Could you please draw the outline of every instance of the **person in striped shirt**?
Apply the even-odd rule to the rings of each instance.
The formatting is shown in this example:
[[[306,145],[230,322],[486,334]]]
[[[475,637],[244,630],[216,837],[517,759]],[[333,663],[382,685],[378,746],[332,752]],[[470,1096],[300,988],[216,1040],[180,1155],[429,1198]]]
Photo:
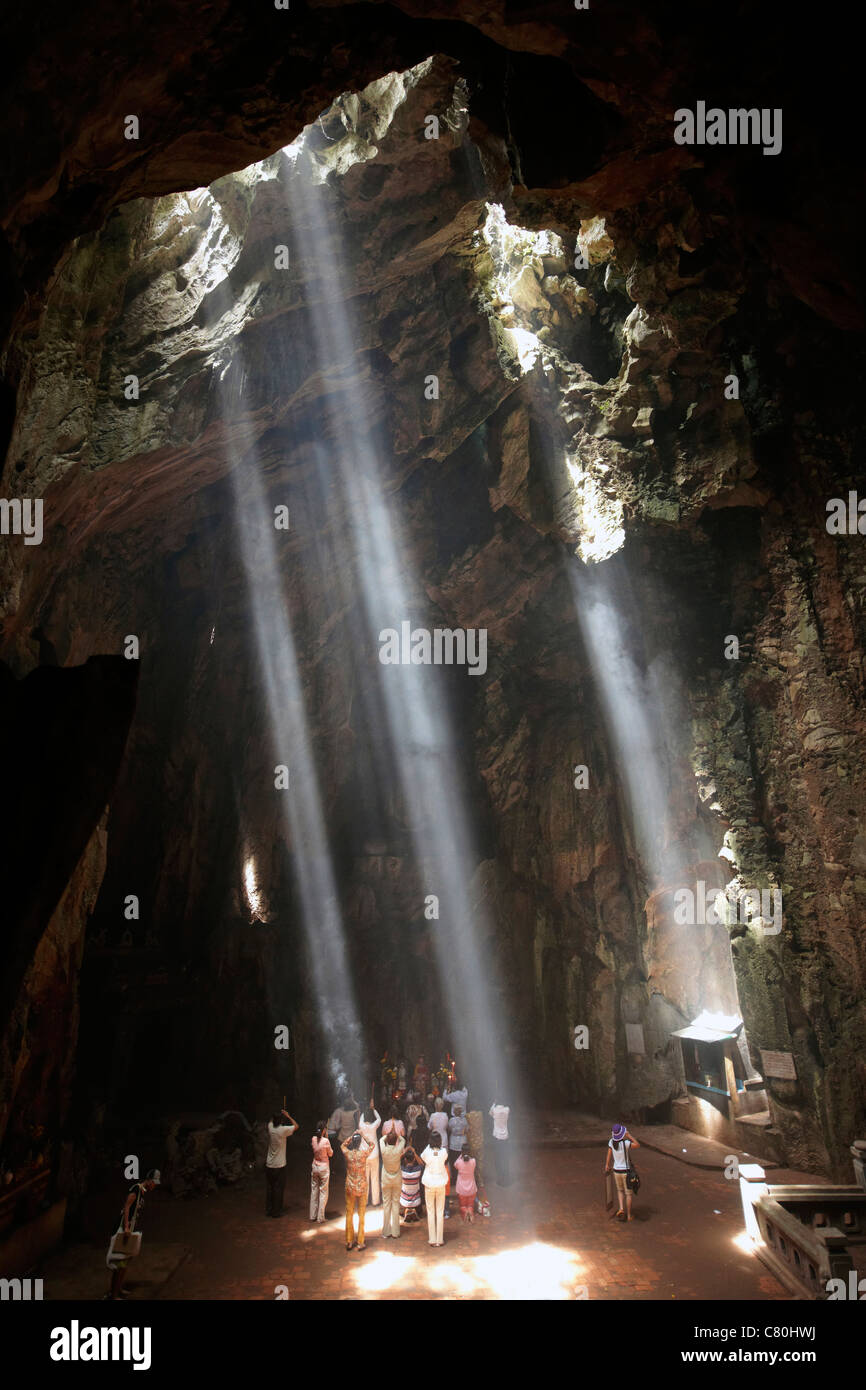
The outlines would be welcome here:
[[[410,1144],[405,1151],[402,1162],[402,1182],[400,1198],[400,1206],[405,1223],[417,1222],[421,1200],[421,1179],[423,1171],[423,1164]]]

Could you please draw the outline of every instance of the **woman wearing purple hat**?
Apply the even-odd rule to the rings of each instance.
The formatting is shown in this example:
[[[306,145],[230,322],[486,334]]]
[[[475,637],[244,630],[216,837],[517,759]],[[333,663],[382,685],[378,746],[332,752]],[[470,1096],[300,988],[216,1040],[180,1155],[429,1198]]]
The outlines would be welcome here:
[[[629,1166],[628,1152],[633,1146],[636,1150],[640,1145],[630,1134],[623,1124],[614,1124],[606,1156],[605,1173],[610,1172],[612,1163],[619,1205],[616,1215],[619,1220],[627,1219],[622,1199],[626,1199],[628,1220],[632,1221],[632,1193],[627,1184],[627,1178]]]

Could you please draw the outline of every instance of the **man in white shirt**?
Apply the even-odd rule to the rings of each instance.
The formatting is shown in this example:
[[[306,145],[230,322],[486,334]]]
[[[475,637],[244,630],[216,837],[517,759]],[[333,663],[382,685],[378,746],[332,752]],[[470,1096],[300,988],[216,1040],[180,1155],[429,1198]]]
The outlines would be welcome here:
[[[503,1186],[510,1186],[510,1143],[508,1131],[508,1121],[510,1108],[496,1101],[490,1108],[489,1113],[493,1120],[493,1152],[497,1184]]]
[[[367,1160],[368,1205],[375,1206],[380,1204],[380,1158],[377,1133],[382,1119],[372,1104],[364,1111],[357,1128],[370,1149]]]
[[[288,1113],[283,1109],[268,1122],[268,1151],[266,1161],[266,1216],[278,1218],[282,1216],[286,1171],[286,1141],[299,1127]],[[282,1123],[283,1116],[288,1123]]]

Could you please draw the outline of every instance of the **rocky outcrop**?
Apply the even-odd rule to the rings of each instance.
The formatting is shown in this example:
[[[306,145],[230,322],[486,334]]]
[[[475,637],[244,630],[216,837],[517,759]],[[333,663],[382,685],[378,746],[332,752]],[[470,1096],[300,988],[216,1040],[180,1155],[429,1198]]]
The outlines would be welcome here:
[[[4,760],[8,773],[8,802],[12,815],[11,830],[4,847],[3,873],[8,917],[3,942],[0,1020],[5,1027],[17,999],[21,983],[52,915],[103,814],[121,761],[135,702],[137,669],[119,657],[91,656],[79,670],[59,670],[55,664],[34,669],[18,684],[3,668]],[[52,645],[39,633],[34,640],[50,653]]]
[[[174,1196],[201,1196],[216,1191],[220,1184],[234,1184],[249,1172],[257,1162],[262,1167],[267,1150],[267,1128],[259,1125],[254,1132],[241,1112],[226,1112],[204,1127],[180,1118],[173,1121],[166,1138],[167,1167],[161,1178]]]
[[[79,977],[83,957],[85,926],[95,907],[105,867],[107,836],[106,819],[103,815],[40,938],[18,994],[15,1009],[3,1035],[0,1056],[2,1099],[0,1106],[0,1142],[4,1153],[4,1181],[22,1181],[57,1161],[60,1141],[68,1119],[75,1078],[79,1020]]]

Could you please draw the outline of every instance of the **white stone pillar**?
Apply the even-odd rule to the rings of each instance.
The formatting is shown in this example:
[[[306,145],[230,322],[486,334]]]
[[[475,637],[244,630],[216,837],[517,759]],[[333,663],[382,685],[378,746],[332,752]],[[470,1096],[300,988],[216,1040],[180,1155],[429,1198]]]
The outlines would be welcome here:
[[[765,1170],[758,1164],[739,1165],[740,1188],[746,1232],[754,1242],[764,1244],[754,1207],[758,1199],[767,1193],[768,1187],[765,1178]]]

